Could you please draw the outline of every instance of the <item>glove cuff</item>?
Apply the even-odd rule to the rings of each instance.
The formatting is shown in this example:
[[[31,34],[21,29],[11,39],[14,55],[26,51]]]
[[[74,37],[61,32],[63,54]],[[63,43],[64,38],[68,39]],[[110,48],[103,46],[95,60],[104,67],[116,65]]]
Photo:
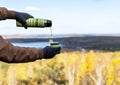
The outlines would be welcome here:
[[[7,18],[10,19],[15,19],[15,11],[11,10],[8,10]]]

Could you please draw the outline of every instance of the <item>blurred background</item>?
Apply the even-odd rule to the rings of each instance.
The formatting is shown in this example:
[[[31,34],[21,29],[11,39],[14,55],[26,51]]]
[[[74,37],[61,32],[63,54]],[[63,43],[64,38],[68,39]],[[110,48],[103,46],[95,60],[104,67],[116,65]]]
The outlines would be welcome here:
[[[55,56],[53,59],[45,60],[44,59],[33,62],[25,63],[13,64],[2,62],[0,62],[0,85],[89,85],[120,85],[120,28],[120,0],[55,0],[0,0],[0,6],[5,7],[9,9],[18,11],[22,12],[26,12],[32,15],[37,18],[41,18],[48,19],[52,20],[53,24],[52,29],[53,33],[52,37],[50,35],[50,28],[30,28],[26,29],[18,27],[16,27],[16,20],[6,20],[0,21],[0,33],[6,40],[10,42],[14,45],[25,47],[31,47],[42,48],[49,45],[49,38],[51,38],[56,42],[59,42],[62,48],[61,54]]]

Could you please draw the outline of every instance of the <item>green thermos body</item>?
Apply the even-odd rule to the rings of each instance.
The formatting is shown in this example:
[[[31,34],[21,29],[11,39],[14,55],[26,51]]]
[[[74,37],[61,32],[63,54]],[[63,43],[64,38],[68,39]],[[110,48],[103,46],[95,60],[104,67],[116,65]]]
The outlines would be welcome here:
[[[26,20],[27,26],[30,27],[40,27],[38,28],[51,27],[52,25],[52,21],[50,20],[37,18],[30,18]],[[16,21],[16,26],[19,27],[23,27],[23,26],[20,22]]]

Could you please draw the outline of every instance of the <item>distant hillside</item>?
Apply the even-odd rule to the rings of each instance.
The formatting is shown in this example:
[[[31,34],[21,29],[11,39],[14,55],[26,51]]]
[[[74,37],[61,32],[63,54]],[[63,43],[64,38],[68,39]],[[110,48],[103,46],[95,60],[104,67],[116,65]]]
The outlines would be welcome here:
[[[116,37],[104,36],[92,36],[90,37],[75,37],[63,38],[58,42],[60,42],[64,45],[66,45],[64,46],[68,48],[79,49],[80,50],[84,48],[85,49],[91,50],[89,49],[97,50],[112,51],[119,51],[120,49],[120,37]]]
[[[78,37],[80,36],[75,37],[67,36],[68,37],[54,38],[55,43],[56,42],[58,42],[65,48],[77,50],[80,50],[84,48],[84,49],[91,50],[89,49],[97,50],[112,51],[117,51],[115,50],[119,51],[120,49],[120,37],[112,36],[86,36],[82,37],[84,36]],[[11,38],[6,40],[9,40],[7,41],[14,42],[27,42],[25,43],[30,42],[41,42],[46,41],[47,43],[49,38]]]

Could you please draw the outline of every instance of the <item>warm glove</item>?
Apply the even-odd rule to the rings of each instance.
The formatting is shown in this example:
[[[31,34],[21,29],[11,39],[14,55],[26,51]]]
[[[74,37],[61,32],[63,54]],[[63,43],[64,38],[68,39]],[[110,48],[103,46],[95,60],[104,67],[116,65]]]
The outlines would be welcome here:
[[[19,12],[15,12],[15,19],[22,24],[25,28],[26,29],[27,29],[27,25],[26,20],[30,18],[33,18],[33,16],[29,15],[31,14]]]
[[[43,58],[45,59],[49,59],[54,57],[55,55],[60,53],[61,47],[52,47],[46,46],[48,47],[43,48]]]

